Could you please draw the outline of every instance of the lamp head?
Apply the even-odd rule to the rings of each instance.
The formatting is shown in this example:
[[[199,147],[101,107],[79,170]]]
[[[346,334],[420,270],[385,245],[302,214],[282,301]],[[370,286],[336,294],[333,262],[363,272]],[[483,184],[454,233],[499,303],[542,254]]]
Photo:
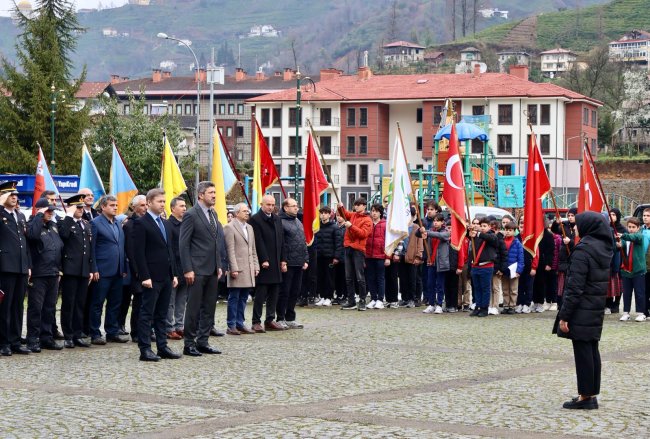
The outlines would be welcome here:
[[[169,36],[165,33],[161,32],[157,34],[157,37],[163,39],[167,39],[168,37]]]

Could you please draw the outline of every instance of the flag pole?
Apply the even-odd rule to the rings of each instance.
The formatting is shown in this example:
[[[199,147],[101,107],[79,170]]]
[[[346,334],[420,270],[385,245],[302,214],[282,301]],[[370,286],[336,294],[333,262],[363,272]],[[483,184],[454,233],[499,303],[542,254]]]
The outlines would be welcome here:
[[[310,128],[311,133],[318,150],[321,161],[321,165],[322,165],[324,169],[336,199],[340,205],[341,201],[335,187],[328,168],[324,163],[325,163],[324,157],[318,140],[316,136],[311,122],[309,118],[306,118],[307,122]]]
[[[470,205],[468,196],[466,188],[463,183],[464,191],[463,189],[467,213],[466,214],[466,221],[469,227],[472,223],[470,211]],[[479,262],[476,259],[476,254],[475,237],[471,236],[467,236],[471,239],[472,247],[473,260],[477,263]],[[456,114],[452,103],[452,125],[455,125],[455,116]],[[458,141],[459,147],[459,156],[461,163],[463,158],[460,153],[460,141]],[[450,131],[450,137],[451,135],[451,129]],[[449,140],[451,143],[451,138]],[[462,169],[462,164],[460,168]],[[464,152],[467,154],[467,151]]]
[[[229,152],[228,148],[223,138],[221,131],[217,128],[217,132],[225,154],[229,164],[237,180],[237,182],[242,192],[247,203],[249,208],[252,208],[251,203],[248,196],[245,191],[244,184],[236,167]],[[212,156],[209,160],[213,160]],[[214,148],[213,153],[214,155]]]
[[[254,112],[252,115],[252,119],[255,123],[256,133],[254,134],[261,134],[261,129],[257,121]],[[287,195],[281,180],[280,176],[278,176],[278,182],[283,194],[284,198],[287,198]],[[260,197],[264,195],[265,194],[260,194]],[[268,144],[267,146],[267,153],[268,151]],[[298,172],[297,168],[296,170],[296,174]],[[295,195],[297,199],[297,194],[295,194]],[[258,146],[260,146],[259,143],[258,141]],[[271,155],[270,153],[269,151],[269,155]]]
[[[418,203],[416,201],[414,192],[412,184],[412,180],[410,174],[410,168],[409,164],[404,148],[404,144],[403,140],[400,126],[399,122],[396,122],[401,145],[401,149],[406,167],[408,171],[408,178],[412,200],[416,205],[416,214],[418,223],[420,227],[424,227],[421,217]],[[429,255],[431,254],[431,250],[427,238],[423,236],[424,245]],[[392,159],[395,160],[395,158]]]

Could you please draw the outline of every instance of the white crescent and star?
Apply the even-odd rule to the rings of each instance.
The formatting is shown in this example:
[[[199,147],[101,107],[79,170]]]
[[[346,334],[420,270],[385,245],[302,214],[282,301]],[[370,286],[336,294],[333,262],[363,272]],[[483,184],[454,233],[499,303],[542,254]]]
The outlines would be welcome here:
[[[459,166],[459,170],[462,176],[462,170],[460,167],[460,158],[458,154],[456,154],[449,158],[447,163],[446,170],[447,180],[450,186],[456,189],[462,189],[462,187],[456,184],[453,180],[453,174],[452,172],[453,168],[456,164]],[[461,185],[463,184],[461,180]]]

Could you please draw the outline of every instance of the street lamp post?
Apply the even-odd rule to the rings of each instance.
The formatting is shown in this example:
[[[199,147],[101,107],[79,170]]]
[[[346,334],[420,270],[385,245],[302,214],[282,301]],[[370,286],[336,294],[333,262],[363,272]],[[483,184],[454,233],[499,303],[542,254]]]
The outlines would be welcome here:
[[[297,84],[296,105],[296,133],[294,145],[295,158],[294,165],[294,196],[297,202],[298,198],[299,176],[298,168],[299,170],[299,153],[302,145],[299,137],[302,118],[301,105],[301,78],[308,82],[313,86],[315,93],[316,87],[314,81],[309,77],[302,78],[302,76],[298,66],[296,73]]]
[[[214,128],[214,83],[224,85],[224,68],[215,66],[213,62],[207,66],[207,81],[210,85],[210,102],[209,106],[210,122],[208,162],[208,175],[210,179],[212,175],[212,171],[214,148],[213,132]]]
[[[183,45],[189,49],[195,60],[195,64],[197,72],[197,99],[196,122],[195,130],[196,156],[195,188],[195,201],[198,201],[198,193],[200,161],[199,127],[200,123],[200,105],[201,83],[199,71],[199,64],[198,59],[194,51],[186,41],[173,37],[168,36],[166,33],[161,32],[157,34],[158,38],[175,41]]]
[[[65,96],[63,90],[56,90],[54,84],[52,84],[51,89],[51,103],[50,122],[51,134],[51,166],[52,174],[56,173],[55,172],[55,168],[56,164],[55,159],[55,123],[57,107],[57,98],[61,95],[61,103],[65,103]]]

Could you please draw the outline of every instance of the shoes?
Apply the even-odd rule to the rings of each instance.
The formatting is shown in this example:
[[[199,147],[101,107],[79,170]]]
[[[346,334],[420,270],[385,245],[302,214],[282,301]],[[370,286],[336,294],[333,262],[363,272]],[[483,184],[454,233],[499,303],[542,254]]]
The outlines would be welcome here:
[[[326,299],[322,298],[314,304],[316,305],[314,306],[323,306],[325,300]]]
[[[408,303],[408,301],[402,300],[398,302],[398,306],[401,307],[406,307]]]
[[[316,298],[314,297],[309,297],[308,300],[308,304],[313,304],[311,305],[315,304],[316,300]]]
[[[542,313],[548,309],[542,304],[534,304],[534,312],[538,313]]]
[[[442,314],[443,312],[442,307],[440,305],[436,305],[434,310],[433,313],[436,314]]]
[[[510,315],[515,314],[515,309],[513,308],[508,307],[503,310],[502,314],[506,314]]]
[[[53,336],[54,340],[65,340],[65,338],[61,331],[57,329],[54,333]]]
[[[225,333],[222,332],[217,330],[214,326],[210,331],[210,335],[212,336],[221,337],[225,336]]]
[[[432,314],[435,309],[435,307],[431,305],[429,305],[421,312],[428,314]]]
[[[620,313],[619,312],[619,307],[612,307],[611,309],[611,313],[614,314]]]
[[[517,305],[514,310],[514,313],[519,314],[521,314],[523,310],[523,305]]]
[[[353,310],[357,308],[355,303],[350,302],[346,302],[346,303],[342,305],[341,310]]]
[[[552,303],[549,308],[550,311],[556,311],[558,310],[557,303]]]
[[[564,409],[576,409],[589,410],[598,409],[598,403],[596,397],[593,397],[582,400],[578,398],[574,398],[571,400],[564,403],[563,406]]]
[[[647,318],[644,313],[639,313],[635,319],[636,322],[642,322],[646,320]]]
[[[384,304],[382,300],[377,300],[375,304],[375,309],[383,309],[385,308]]]
[[[296,304],[296,305],[300,307],[307,307],[308,305],[308,300],[304,298],[300,298]]]
[[[43,340],[40,342],[40,346],[42,349],[51,350],[61,350],[64,348],[63,344],[59,343],[52,339],[53,340]]]
[[[448,307],[447,309],[446,307],[446,312],[451,313],[456,313],[458,312],[457,308],[453,307]]]
[[[17,345],[19,346],[11,346],[10,349],[11,353],[21,355],[27,355],[31,353],[31,350],[21,345]],[[5,355],[4,352],[3,355]]]
[[[184,329],[176,329],[175,332],[182,337],[184,337]]]
[[[167,346],[164,347],[159,349],[157,353],[160,358],[167,359],[180,359],[182,355],[181,354],[174,351],[170,348]]]
[[[499,313],[498,308],[494,307],[488,307],[487,312],[488,315],[498,315]]]
[[[287,324],[286,325],[286,321],[282,320],[278,320],[276,323],[280,326],[281,326],[282,330],[288,330],[289,328]]]
[[[117,343],[126,343],[130,340],[127,336],[123,335],[107,335],[106,338],[106,342]]]
[[[473,311],[476,309],[476,303],[473,303],[469,305],[469,309]]]
[[[612,313],[610,308],[608,308],[606,307],[604,311],[605,316],[606,315],[610,315]]]
[[[522,310],[521,312],[525,314],[531,313],[531,308],[527,305],[523,305]]]
[[[295,321],[286,321],[284,322],[287,327],[287,329],[303,329],[304,327],[305,326]]]
[[[126,331],[125,326],[121,326],[118,331],[118,335],[129,335],[129,332]]]
[[[198,350],[196,346],[185,346],[183,350],[183,354],[187,356],[196,357],[202,356],[202,353]]]
[[[480,308],[476,307],[475,307],[471,313],[469,315],[470,317],[474,317],[478,316],[479,312],[480,312]]]
[[[399,307],[399,303],[397,302],[392,302],[391,304],[390,302],[388,308],[394,309],[398,309]]]
[[[629,321],[630,319],[630,315],[628,314],[630,313],[624,312],[622,316],[619,319],[619,321]]]
[[[367,309],[375,309],[375,304],[376,306],[377,301],[373,300],[367,305]]]
[[[226,331],[226,334],[231,335],[240,335],[242,334],[239,330],[234,327],[228,327]]]
[[[251,329],[255,333],[265,333],[266,331],[260,323],[256,323],[258,324],[254,324]]]
[[[250,328],[243,326],[239,327],[239,325],[236,329],[241,333],[239,334],[253,334],[256,332]]]
[[[543,307],[543,311],[545,311],[550,310],[551,304],[547,302],[546,302],[541,306]]]
[[[364,298],[363,300],[359,300],[357,304],[357,310],[360,311],[366,311],[367,308],[366,303]]]
[[[421,301],[419,299],[415,299],[414,302],[414,306],[416,307],[420,307],[421,305]]]
[[[222,352],[216,348],[209,345],[205,345],[203,346],[199,345],[198,347],[197,345],[197,349],[200,353],[209,354],[221,354]]]
[[[92,337],[91,342],[91,344],[96,345],[106,345],[106,343],[107,343],[105,338],[101,336],[96,336],[98,337]]]
[[[176,340],[181,340],[183,337],[175,331],[173,331],[167,333],[167,339]]]
[[[38,342],[33,342],[35,343],[28,343],[26,346],[26,347],[30,352],[35,353],[39,353],[41,352],[41,348]]]
[[[274,321],[269,321],[271,322],[265,322],[264,325],[264,329],[267,331],[283,331],[284,327]]]
[[[88,342],[80,338],[76,338],[72,340],[75,346],[87,348],[91,346],[92,345]]]
[[[490,314],[488,314],[488,309],[484,308],[481,308],[478,314],[477,313],[477,317],[486,317]]]
[[[74,340],[68,339],[64,341],[64,348],[69,348],[67,349],[75,348],[75,345],[73,341]]]
[[[464,305],[461,307],[461,311],[464,312],[469,312],[469,310],[470,310],[468,305]]]
[[[335,298],[331,300],[331,304],[334,305],[341,305],[341,300],[339,298]]]
[[[160,361],[161,357],[157,355],[150,349],[143,349],[139,358],[140,361],[151,362],[155,362]]]
[[[10,347],[9,346],[5,346],[0,349],[0,356],[12,356],[12,352]]]
[[[415,304],[413,300],[411,300],[407,302],[405,306],[407,308],[414,308],[415,306]]]
[[[321,306],[327,307],[331,307],[333,303],[332,300],[328,299],[324,299],[322,304]]]

